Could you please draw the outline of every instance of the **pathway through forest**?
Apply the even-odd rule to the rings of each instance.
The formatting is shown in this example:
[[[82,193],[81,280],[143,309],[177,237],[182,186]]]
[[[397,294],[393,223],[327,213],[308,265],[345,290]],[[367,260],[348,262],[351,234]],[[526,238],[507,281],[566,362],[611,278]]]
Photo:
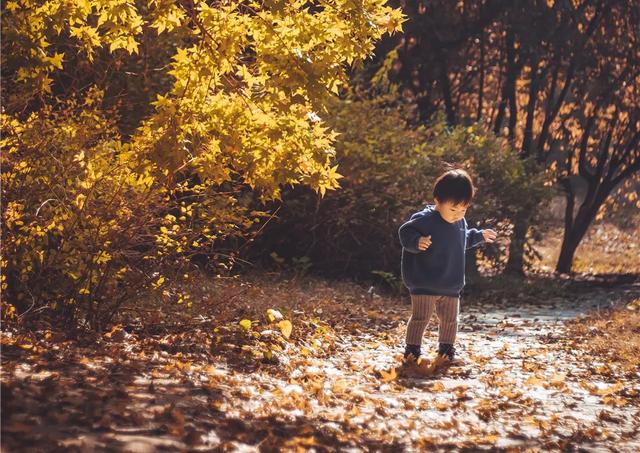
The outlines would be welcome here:
[[[396,376],[409,306],[373,301],[366,309],[357,301],[346,301],[339,312],[329,313],[316,306],[307,313],[298,309],[291,340],[285,341],[279,329],[258,328],[250,340],[238,341],[242,330],[210,329],[206,323],[178,333],[150,337],[117,329],[96,347],[59,342],[51,333],[32,342],[3,331],[2,378],[3,452],[32,451],[262,451],[293,450],[340,451],[383,450],[478,451],[572,450],[632,452],[640,450],[640,374],[618,372],[605,358],[589,357],[573,348],[564,334],[566,321],[582,313],[639,297],[640,289],[636,284],[612,289],[597,288],[569,300],[561,298],[516,307],[511,300],[498,300],[488,306],[462,305],[458,346],[465,363],[419,379]],[[253,357],[266,344],[285,345],[268,363]],[[435,327],[425,336],[424,351],[435,346]]]

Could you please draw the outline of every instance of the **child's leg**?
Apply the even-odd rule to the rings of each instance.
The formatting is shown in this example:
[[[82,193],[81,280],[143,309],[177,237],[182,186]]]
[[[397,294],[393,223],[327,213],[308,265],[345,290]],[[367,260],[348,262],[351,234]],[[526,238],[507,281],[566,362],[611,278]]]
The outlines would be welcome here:
[[[412,309],[412,315],[408,323],[406,335],[406,342],[408,349],[414,350],[419,352],[424,332],[433,314],[435,302],[438,296],[424,295],[411,295]],[[409,348],[409,346],[413,346],[413,348]]]
[[[439,320],[439,327],[438,331],[439,335],[439,343],[449,344],[453,344],[456,338],[458,325],[459,305],[459,298],[455,297],[443,296],[438,299],[435,307],[437,316]]]

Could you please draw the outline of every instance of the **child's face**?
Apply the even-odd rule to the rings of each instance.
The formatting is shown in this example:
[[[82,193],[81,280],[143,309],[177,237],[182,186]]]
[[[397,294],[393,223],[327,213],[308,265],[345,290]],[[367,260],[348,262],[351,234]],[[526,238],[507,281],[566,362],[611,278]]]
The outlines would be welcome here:
[[[462,219],[463,219],[470,204],[455,204],[452,202],[447,201],[443,202],[436,201],[436,208],[446,222],[453,223]]]

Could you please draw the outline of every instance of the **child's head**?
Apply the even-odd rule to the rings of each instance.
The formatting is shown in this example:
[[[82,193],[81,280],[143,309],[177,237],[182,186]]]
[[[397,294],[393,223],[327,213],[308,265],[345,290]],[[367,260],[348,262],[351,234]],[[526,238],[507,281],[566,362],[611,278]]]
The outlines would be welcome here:
[[[463,218],[472,199],[475,191],[472,180],[466,171],[460,169],[456,169],[445,172],[436,181],[433,193],[436,203],[436,208],[445,220],[452,223]]]

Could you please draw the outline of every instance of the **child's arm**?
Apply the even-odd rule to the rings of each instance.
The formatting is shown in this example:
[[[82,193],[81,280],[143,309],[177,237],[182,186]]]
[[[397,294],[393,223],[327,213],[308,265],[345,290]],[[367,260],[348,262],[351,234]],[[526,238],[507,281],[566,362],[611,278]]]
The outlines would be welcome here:
[[[469,229],[465,218],[464,222],[466,233],[467,249],[473,248],[485,242],[490,243],[494,242],[497,234],[494,230],[490,229],[485,229],[481,230],[474,228]]]
[[[427,249],[430,244],[430,237],[424,237],[420,230],[416,229],[416,225],[425,221],[423,213],[419,212],[412,215],[409,221],[405,222],[399,229],[399,236],[402,247],[409,252],[416,254]]]

